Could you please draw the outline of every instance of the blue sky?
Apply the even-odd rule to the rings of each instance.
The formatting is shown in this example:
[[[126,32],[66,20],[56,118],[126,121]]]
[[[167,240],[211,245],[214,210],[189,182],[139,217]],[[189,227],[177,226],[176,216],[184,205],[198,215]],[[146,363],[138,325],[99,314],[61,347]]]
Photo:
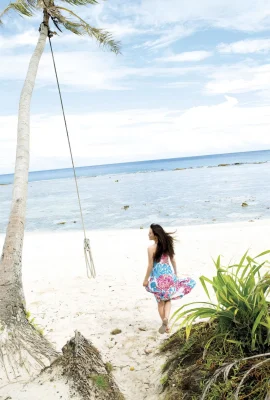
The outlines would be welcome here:
[[[67,32],[53,38],[53,43],[76,162],[78,166],[105,163],[238,151],[269,149],[270,104],[270,2],[265,0],[199,0],[118,0],[108,0],[95,6],[77,7],[76,12],[93,25],[107,29],[121,42],[122,54],[117,56],[99,48],[93,40],[75,36]],[[11,173],[14,167],[16,136],[16,117],[20,92],[30,58],[38,37],[38,28],[41,16],[37,14],[34,19],[23,19],[11,12],[0,30],[0,105],[0,173]],[[31,125],[31,170],[69,167],[70,163],[64,128],[48,45],[41,61],[32,102]],[[1,10],[10,2],[0,0]]]

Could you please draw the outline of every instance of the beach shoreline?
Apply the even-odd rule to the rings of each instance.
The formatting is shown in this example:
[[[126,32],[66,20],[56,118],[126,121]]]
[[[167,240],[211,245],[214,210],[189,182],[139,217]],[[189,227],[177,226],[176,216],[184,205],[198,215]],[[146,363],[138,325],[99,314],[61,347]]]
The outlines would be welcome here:
[[[157,350],[164,337],[159,335],[157,331],[160,325],[155,299],[143,288],[142,284],[147,264],[147,248],[149,244],[146,230],[118,230],[92,231],[87,234],[90,239],[98,277],[94,280],[87,279],[83,252],[83,236],[81,232],[74,231],[58,232],[26,232],[23,256],[23,279],[28,311],[42,329],[47,337],[59,351],[73,334],[77,329],[100,350],[104,361],[113,364],[113,374],[126,399],[149,400],[159,399],[161,369],[164,359],[157,355]],[[214,272],[214,265],[212,259],[221,254],[224,264],[239,260],[246,250],[250,249],[250,254],[254,256],[269,248],[270,220],[263,220],[251,223],[245,222],[177,227],[176,257],[178,265],[179,275],[194,277],[197,281],[195,289],[187,296],[173,304],[173,310],[185,303],[207,299],[198,281],[200,274],[211,278]],[[16,389],[11,386],[0,390],[0,396],[7,393],[15,400],[24,400],[24,397],[16,397]],[[45,383],[34,392],[37,399],[47,387]],[[26,399],[30,400],[34,399],[29,388]],[[110,334],[115,329],[122,331],[117,335]],[[1,247],[5,236],[0,234]]]
[[[124,174],[130,175],[134,174],[175,171],[198,169],[241,166],[248,165],[256,165],[265,164],[270,162],[270,150],[261,150],[257,151],[253,151],[233,153],[215,154],[209,155],[174,158],[136,161],[111,164],[107,164],[84,166],[76,166],[76,172],[78,179],[83,178],[95,178],[101,176],[118,176]],[[73,168],[65,168],[63,169],[52,169],[37,171],[29,171],[29,182],[33,182],[63,179],[73,179]],[[0,185],[12,184],[13,180],[13,173],[0,174]]]

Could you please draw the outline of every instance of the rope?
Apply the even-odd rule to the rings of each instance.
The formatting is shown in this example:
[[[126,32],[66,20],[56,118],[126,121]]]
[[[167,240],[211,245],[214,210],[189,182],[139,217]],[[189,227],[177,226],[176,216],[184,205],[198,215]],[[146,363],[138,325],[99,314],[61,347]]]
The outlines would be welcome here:
[[[84,251],[86,266],[87,275],[88,279],[96,277],[96,273],[89,240],[86,236],[86,232],[85,227],[83,215],[79,191],[75,166],[72,151],[71,144],[69,136],[67,124],[63,103],[61,91],[55,61],[52,45],[51,41],[50,32],[49,32],[48,36],[54,68],[58,89],[63,116],[66,132],[69,148],[72,165],[75,182],[80,212],[82,225],[84,234]]]

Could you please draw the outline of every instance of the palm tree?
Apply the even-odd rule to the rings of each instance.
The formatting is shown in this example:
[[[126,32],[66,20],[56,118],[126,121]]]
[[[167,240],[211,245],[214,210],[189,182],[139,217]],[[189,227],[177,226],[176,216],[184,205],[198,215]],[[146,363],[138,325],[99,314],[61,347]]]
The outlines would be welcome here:
[[[38,12],[44,14],[39,30],[39,38],[30,62],[20,99],[18,118],[16,160],[11,210],[2,255],[0,261],[0,383],[6,380],[15,380],[22,377],[26,374],[32,374],[52,360],[57,354],[48,341],[28,322],[22,283],[22,254],[24,234],[29,164],[29,134],[30,104],[39,63],[46,44],[47,37],[53,35],[49,27],[50,20],[59,31],[63,28],[77,35],[87,35],[95,39],[98,43],[117,54],[119,50],[118,44],[114,41],[109,33],[91,26],[71,10],[62,6],[66,4],[73,6],[84,6],[97,4],[98,0],[14,0],[0,15],[0,24],[2,24],[2,17],[11,11],[15,11],[20,15],[26,17],[32,17]]]

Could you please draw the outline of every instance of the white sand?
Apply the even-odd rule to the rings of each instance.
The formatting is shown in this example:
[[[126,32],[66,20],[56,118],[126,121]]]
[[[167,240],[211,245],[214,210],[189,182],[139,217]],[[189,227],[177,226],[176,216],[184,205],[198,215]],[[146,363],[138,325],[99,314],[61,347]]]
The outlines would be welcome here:
[[[74,330],[78,330],[98,347],[102,354],[104,360],[112,363],[114,367],[114,376],[126,399],[146,400],[159,400],[160,380],[160,367],[164,361],[155,355],[155,350],[163,339],[157,332],[160,325],[154,298],[143,289],[142,284],[147,264],[147,248],[149,244],[146,230],[96,231],[89,233],[98,276],[96,280],[87,280],[83,252],[83,237],[81,232],[48,233],[26,233],[23,260],[23,277],[28,309],[35,320],[44,330],[45,335],[53,342],[58,350],[73,336]],[[221,253],[224,257],[224,262],[235,261],[249,248],[252,256],[270,248],[270,220],[243,223],[181,227],[177,229],[178,240],[176,248],[179,275],[197,277],[202,274],[211,277],[214,269],[211,257],[215,258]],[[67,388],[51,385],[44,381],[42,385],[36,384],[27,386],[22,394],[18,395],[19,386],[11,385],[0,390],[0,399],[4,399],[8,394],[13,400],[52,399],[69,399]],[[185,302],[206,300],[199,282],[195,289],[182,300],[174,302],[173,310]],[[111,331],[117,328],[123,332],[116,336],[111,336]],[[4,236],[0,235],[0,245],[2,246]],[[134,366],[134,371],[129,370]]]

